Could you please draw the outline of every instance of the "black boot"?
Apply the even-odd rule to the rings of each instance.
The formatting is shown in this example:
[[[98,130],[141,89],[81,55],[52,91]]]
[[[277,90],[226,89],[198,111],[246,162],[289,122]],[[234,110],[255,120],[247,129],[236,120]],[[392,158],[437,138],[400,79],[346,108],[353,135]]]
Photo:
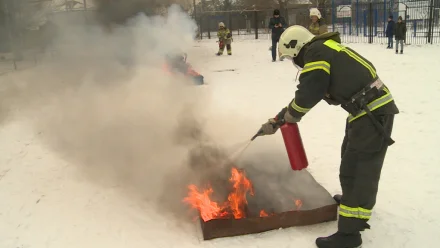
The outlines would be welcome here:
[[[336,232],[336,233],[330,236],[326,237],[321,237],[316,239],[316,244],[318,248],[360,248],[362,244],[362,241],[360,233],[347,234],[339,232]]]
[[[398,50],[396,50],[395,53],[398,54]]]
[[[403,50],[402,51],[401,49],[400,54],[403,54]]]
[[[342,195],[338,194],[337,194],[333,196],[333,198],[337,203],[338,204],[342,203],[341,202]]]

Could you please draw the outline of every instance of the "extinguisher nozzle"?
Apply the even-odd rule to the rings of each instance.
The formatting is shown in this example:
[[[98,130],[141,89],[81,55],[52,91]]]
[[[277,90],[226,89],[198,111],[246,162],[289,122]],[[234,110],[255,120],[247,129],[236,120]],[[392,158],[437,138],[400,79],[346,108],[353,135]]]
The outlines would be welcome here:
[[[263,133],[263,130],[260,129],[251,139],[252,142],[254,140]]]

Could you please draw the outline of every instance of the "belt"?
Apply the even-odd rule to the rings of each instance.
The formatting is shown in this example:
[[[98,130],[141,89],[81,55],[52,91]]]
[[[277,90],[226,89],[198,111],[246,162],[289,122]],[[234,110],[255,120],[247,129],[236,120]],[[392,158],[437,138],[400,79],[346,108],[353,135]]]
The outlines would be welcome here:
[[[362,116],[366,115],[370,118],[374,125],[377,129],[384,137],[389,145],[396,143],[392,139],[389,134],[387,134],[383,126],[382,126],[371,112],[376,109],[381,107],[389,102],[393,101],[393,98],[389,91],[385,86],[381,80],[378,77],[374,82],[367,86],[359,92],[352,97],[350,101],[341,106],[350,113],[348,120],[350,122]],[[385,95],[380,95],[385,91]]]

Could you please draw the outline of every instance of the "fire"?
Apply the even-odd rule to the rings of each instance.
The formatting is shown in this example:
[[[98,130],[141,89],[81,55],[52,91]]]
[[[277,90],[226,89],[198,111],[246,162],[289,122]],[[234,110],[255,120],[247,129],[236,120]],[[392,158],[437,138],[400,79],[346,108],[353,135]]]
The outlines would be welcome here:
[[[297,208],[298,211],[302,206],[303,204],[301,200],[297,199],[296,201],[295,199],[295,205]]]
[[[244,173],[239,171],[235,168],[232,168],[232,177],[230,178],[230,182],[233,183],[233,191],[228,195],[229,206],[235,219],[245,218],[247,201],[246,196],[248,191],[252,196],[254,195],[252,183],[250,181],[244,174]]]
[[[213,188],[209,186],[205,189],[200,189],[195,185],[188,185],[188,196],[183,199],[183,202],[189,204],[192,208],[197,209],[204,222],[214,219],[219,219],[232,218],[239,219],[248,217],[247,214],[247,207],[248,203],[247,198],[247,194],[254,196],[254,192],[252,182],[248,179],[243,171],[233,167],[231,170],[231,176],[229,180],[232,185],[232,190],[229,194],[226,201],[220,204],[212,200],[211,197],[214,192]],[[265,210],[261,210],[259,216],[262,217],[267,217],[275,214],[268,214]],[[295,204],[298,210],[302,205],[301,200],[295,200]]]
[[[262,217],[268,217],[269,215],[265,210],[261,210],[259,216]]]
[[[210,196],[213,192],[213,189],[211,188],[201,191],[194,185],[189,185],[189,192],[188,197],[185,198],[184,201],[190,204],[200,212],[202,219],[207,220],[217,218],[226,214],[222,209],[217,203],[210,200]]]

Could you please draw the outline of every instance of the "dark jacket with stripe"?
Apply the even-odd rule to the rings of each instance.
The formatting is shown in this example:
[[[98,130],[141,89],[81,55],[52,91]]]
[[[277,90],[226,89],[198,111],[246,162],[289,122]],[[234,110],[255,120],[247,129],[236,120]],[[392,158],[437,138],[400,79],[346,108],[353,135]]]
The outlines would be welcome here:
[[[319,102],[323,99],[333,105],[345,105],[356,94],[379,78],[377,74],[376,69],[372,63],[351,49],[340,44],[339,33],[327,33],[316,37],[304,48],[304,67],[299,78],[299,84],[294,98],[288,107],[289,113],[294,117],[299,119],[304,115]],[[371,111],[377,115],[386,114],[396,114],[399,112],[393,100],[387,87],[374,100],[380,99],[388,101],[383,103],[381,106]]]

